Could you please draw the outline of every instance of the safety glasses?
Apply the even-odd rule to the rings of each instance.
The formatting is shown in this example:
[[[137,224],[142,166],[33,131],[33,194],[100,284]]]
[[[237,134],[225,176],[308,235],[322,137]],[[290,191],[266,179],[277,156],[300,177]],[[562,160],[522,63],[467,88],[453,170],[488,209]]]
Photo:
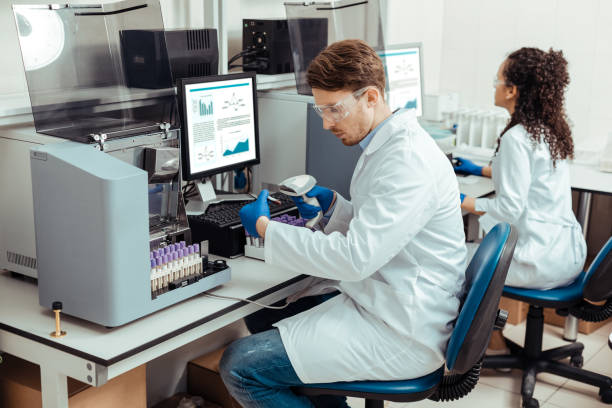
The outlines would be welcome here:
[[[338,123],[350,114],[350,110],[356,103],[359,97],[361,97],[371,86],[367,86],[353,92],[349,95],[336,103],[332,105],[314,105],[313,107],[316,113],[323,119],[333,123]]]
[[[506,86],[509,85],[505,82],[507,81],[496,79],[498,78],[494,78],[493,83],[493,88],[497,89],[496,88],[500,85],[504,85]]]

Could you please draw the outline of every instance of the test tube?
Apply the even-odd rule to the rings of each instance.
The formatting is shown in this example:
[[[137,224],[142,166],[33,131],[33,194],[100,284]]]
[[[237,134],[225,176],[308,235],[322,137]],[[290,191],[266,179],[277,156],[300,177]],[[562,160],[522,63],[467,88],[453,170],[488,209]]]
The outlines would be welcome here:
[[[176,261],[177,274],[178,278],[183,278],[184,276],[182,269],[182,261],[181,256],[182,258],[181,249],[177,249],[176,253],[175,251],[176,257]]]
[[[186,249],[182,248],[178,251],[180,258],[179,256],[180,268],[180,273],[181,277],[183,277],[188,276],[188,272],[186,269],[186,263],[185,250]]]
[[[163,276],[162,281],[162,285],[164,288],[167,287],[169,279],[170,267],[169,262],[169,258],[168,254],[164,254],[163,258],[162,256],[163,262],[163,272],[162,270]]]
[[[194,273],[191,266],[192,265],[191,261],[192,251],[190,246],[184,248],[185,258],[185,266],[186,274],[192,276]]]
[[[169,282],[177,279],[176,258],[176,253],[174,252],[170,252],[169,257],[170,274],[169,278]]]
[[[195,260],[194,258],[195,266],[195,273],[200,275],[202,271],[201,267],[201,263],[200,248],[198,243],[194,244],[194,250]]]
[[[186,258],[186,266],[188,276],[193,274],[192,261],[193,248],[191,245],[187,247],[186,248],[187,253]]]
[[[155,276],[157,268],[157,264],[155,259],[151,258],[150,261],[151,269],[150,276],[151,290],[154,291],[156,290],[156,285]]]
[[[190,252],[190,246],[183,248],[185,259],[184,257],[185,268],[186,274],[190,276],[194,274],[192,269],[191,266],[191,256],[192,252]]]
[[[156,259],[156,269],[155,274],[156,286],[156,290],[160,290],[161,284],[160,277],[162,276],[161,272],[163,268],[163,260],[161,256],[158,256],[154,259]]]
[[[183,263],[182,250],[183,249],[179,248],[176,253],[177,255],[177,267],[179,279],[185,277],[185,274],[183,268]]]

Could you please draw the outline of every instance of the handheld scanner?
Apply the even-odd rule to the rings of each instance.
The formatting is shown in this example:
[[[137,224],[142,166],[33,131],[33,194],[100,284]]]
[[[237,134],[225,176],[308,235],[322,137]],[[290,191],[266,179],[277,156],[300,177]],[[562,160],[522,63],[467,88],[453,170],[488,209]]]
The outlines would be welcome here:
[[[310,175],[301,175],[297,176],[291,177],[282,182],[279,186],[281,192],[287,195],[296,197],[301,196],[306,203],[313,206],[321,207],[316,197],[309,197],[305,194],[310,191],[316,184],[316,179]],[[322,210],[317,213],[315,217],[307,221],[305,225],[309,228],[312,228],[320,221],[323,216]]]

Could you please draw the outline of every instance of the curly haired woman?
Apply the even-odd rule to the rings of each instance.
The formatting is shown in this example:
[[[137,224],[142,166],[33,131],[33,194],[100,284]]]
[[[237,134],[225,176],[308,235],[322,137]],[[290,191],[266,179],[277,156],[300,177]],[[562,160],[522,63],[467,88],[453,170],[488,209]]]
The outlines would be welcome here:
[[[586,258],[586,245],[581,229],[573,213],[569,171],[566,159],[573,157],[573,141],[564,108],[564,93],[569,81],[567,63],[561,51],[544,51],[534,48],[522,48],[509,55],[499,68],[495,82],[495,105],[507,109],[512,117],[500,136],[491,166],[480,167],[467,160],[458,158],[460,164],[454,169],[458,172],[492,177],[497,195],[492,199],[461,196],[461,208],[481,216],[480,225],[487,231],[500,221],[508,222],[517,228],[519,236],[505,285],[527,288],[548,289],[565,286],[572,282],[581,271]],[[489,354],[500,354],[507,351],[501,333],[495,332],[490,345]]]
[[[492,177],[497,197],[477,199],[462,196],[462,208],[480,216],[481,226],[487,231],[498,222],[504,221],[515,225],[520,235],[506,281],[506,285],[526,288],[547,289],[564,286],[573,281],[582,269],[586,254],[586,244],[580,227],[572,211],[571,187],[567,159],[573,157],[573,143],[564,108],[564,93],[569,81],[567,63],[561,51],[544,51],[534,48],[522,48],[510,54],[500,67],[495,82],[495,105],[507,109],[511,116],[510,121],[499,137],[496,152],[490,166],[480,167],[467,160],[459,158],[460,164],[455,171]]]

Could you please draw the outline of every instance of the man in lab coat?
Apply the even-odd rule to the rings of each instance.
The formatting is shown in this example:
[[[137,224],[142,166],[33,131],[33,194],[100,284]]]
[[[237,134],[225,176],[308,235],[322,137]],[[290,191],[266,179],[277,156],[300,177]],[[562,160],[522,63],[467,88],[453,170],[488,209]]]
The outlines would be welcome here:
[[[307,74],[316,105],[315,110],[323,117],[323,125],[348,146],[359,144],[363,151],[356,165],[350,185],[351,201],[328,189],[317,186],[307,194],[317,198],[325,215],[320,232],[270,221],[266,190],[240,212],[243,224],[252,235],[265,237],[265,262],[312,276],[310,284],[285,311],[272,311],[274,326],[234,342],[225,352],[220,365],[221,375],[231,394],[245,407],[346,407],[345,399],[341,397],[311,399],[293,394],[289,387],[307,383],[366,380],[394,380],[414,378],[433,372],[444,364],[444,353],[458,310],[465,269],[466,251],[457,182],[451,164],[432,139],[418,124],[413,112],[402,110],[392,113],[384,98],[385,79],[383,63],[373,49],[361,40],[347,40],[331,44],[312,61]],[[298,201],[298,207],[303,216],[311,217],[320,209]]]

